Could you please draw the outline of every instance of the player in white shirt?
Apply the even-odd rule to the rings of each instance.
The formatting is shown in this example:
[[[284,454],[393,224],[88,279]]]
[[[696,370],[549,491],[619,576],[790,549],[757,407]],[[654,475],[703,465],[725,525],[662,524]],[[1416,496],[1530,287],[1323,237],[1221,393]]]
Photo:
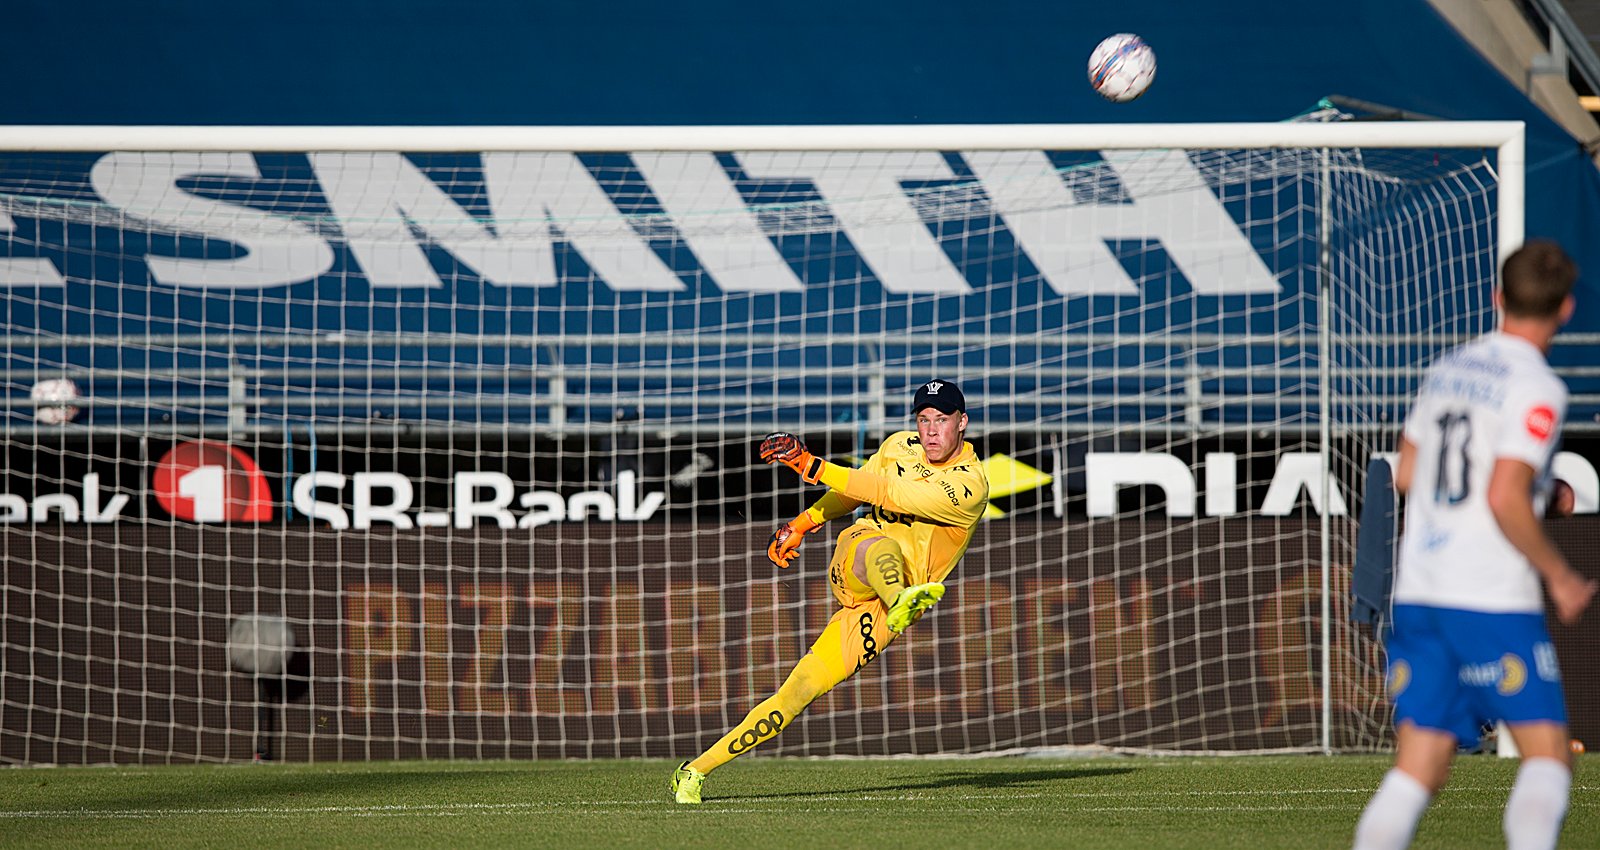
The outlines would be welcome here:
[[[1394,631],[1388,642],[1390,694],[1396,705],[1397,760],[1362,815],[1356,831],[1356,850],[1407,847],[1426,807],[1445,782],[1456,748],[1476,744],[1481,723],[1505,720],[1524,760],[1504,814],[1504,831],[1511,850],[1554,847],[1565,816],[1571,779],[1571,756],[1559,670],[1544,621],[1541,578],[1563,623],[1576,622],[1597,588],[1574,571],[1542,530],[1541,517],[1552,486],[1550,469],[1567,403],[1567,388],[1546,363],[1551,340],[1576,309],[1571,291],[1578,270],[1558,245],[1533,240],[1506,259],[1495,297],[1502,329],[1448,352],[1431,367],[1405,424],[1395,488],[1408,496],[1394,592]]]

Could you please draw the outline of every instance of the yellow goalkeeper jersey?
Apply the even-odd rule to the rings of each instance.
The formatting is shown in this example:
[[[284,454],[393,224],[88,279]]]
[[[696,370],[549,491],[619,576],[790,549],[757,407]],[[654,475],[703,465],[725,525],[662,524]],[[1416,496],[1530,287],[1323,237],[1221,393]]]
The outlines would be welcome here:
[[[870,512],[855,523],[869,526],[899,543],[911,574],[923,581],[941,581],[951,572],[965,552],[988,503],[989,484],[972,444],[965,442],[953,458],[938,466],[929,463],[916,431],[902,431],[889,436],[862,468],[852,471],[841,495],[871,506]]]

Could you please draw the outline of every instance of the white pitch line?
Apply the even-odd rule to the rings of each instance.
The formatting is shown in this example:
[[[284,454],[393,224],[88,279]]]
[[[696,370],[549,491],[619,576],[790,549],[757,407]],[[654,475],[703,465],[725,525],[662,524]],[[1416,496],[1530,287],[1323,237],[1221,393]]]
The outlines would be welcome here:
[[[1270,806],[1124,806],[1076,807],[1066,810],[1062,814],[1085,812],[1092,813],[1176,811],[1189,812],[1293,812],[1316,811],[1359,811],[1365,807],[1365,801],[1348,805],[1294,805]],[[1458,803],[1450,805],[1450,809],[1501,810],[1505,807],[1501,804],[1481,804]]]
[[[628,800],[536,803],[472,804],[433,804],[413,805],[397,804],[361,806],[263,807],[222,807],[102,810],[45,810],[0,812],[0,818],[141,817],[233,815],[385,814],[430,814],[511,811],[519,812],[542,808],[552,808],[570,805],[636,805],[660,801]]]
[[[1125,812],[1142,813],[1171,811],[1190,812],[1251,812],[1360,811],[1365,801],[1354,801],[1344,805],[1289,805],[1267,806],[1237,805],[1218,806],[1198,805],[1098,806],[1075,806],[1057,813],[1061,815]],[[671,811],[675,816],[701,816],[760,813],[768,816],[777,813],[838,812],[838,806],[775,809],[768,806],[726,807],[714,804],[691,807],[668,806],[667,801],[660,801],[660,810],[593,808],[575,808],[570,811],[580,814],[658,814]],[[6,813],[11,818],[126,820],[156,818],[190,813],[179,810],[159,812],[24,812]],[[405,810],[382,810],[352,809],[337,813],[351,817],[369,818],[378,817],[463,817],[471,813],[465,811],[416,808]],[[330,813],[325,809],[275,809],[271,810],[241,810],[235,814],[279,818]],[[968,808],[972,811],[999,813],[1026,813],[1039,811],[1036,807],[1005,805],[985,805]],[[499,808],[497,813],[516,814],[549,810],[536,805],[517,808]],[[1497,810],[1504,809],[1500,804],[1464,804],[1454,804],[1451,808]]]
[[[357,816],[453,816],[471,813],[499,813],[516,814],[569,809],[582,812],[605,812],[633,807],[668,807],[682,812],[803,811],[793,808],[730,809],[713,803],[703,809],[677,809],[665,798],[556,801],[509,803],[405,804],[292,807],[219,807],[103,810],[72,809],[0,811],[0,819],[132,819],[187,816],[261,816],[276,817],[326,814]],[[913,794],[837,794],[806,796],[805,803],[845,804],[913,801],[962,801],[1035,799],[1092,800],[1115,798],[1228,797],[1302,795],[1371,794],[1374,788],[1161,790],[1078,792],[1047,795],[1042,792],[951,795],[938,793]],[[1177,805],[1184,811],[1231,811],[1344,810],[1350,806],[1285,806],[1273,807]],[[1157,806],[1108,806],[1071,808],[1076,812],[1152,811],[1175,807],[1170,802]],[[1480,786],[1446,787],[1445,792],[1486,791],[1509,791],[1509,788]],[[770,795],[737,798],[746,803],[753,800],[777,803],[789,798]],[[1573,786],[1573,792],[1600,791],[1600,786]],[[1468,808],[1492,807],[1461,803],[1453,806]]]
[[[383,815],[491,813],[497,812],[514,813],[572,808],[588,810],[608,807],[673,806],[669,798],[646,799],[559,801],[487,804],[393,804],[364,806],[163,808],[159,809],[81,810],[42,810],[0,811],[0,818],[147,818],[175,816],[246,815],[312,815],[316,814]],[[1042,793],[1027,794],[919,795],[878,795],[868,796],[848,795],[808,797],[808,801],[868,801],[1028,799],[1042,797]],[[747,799],[782,799],[755,797]]]

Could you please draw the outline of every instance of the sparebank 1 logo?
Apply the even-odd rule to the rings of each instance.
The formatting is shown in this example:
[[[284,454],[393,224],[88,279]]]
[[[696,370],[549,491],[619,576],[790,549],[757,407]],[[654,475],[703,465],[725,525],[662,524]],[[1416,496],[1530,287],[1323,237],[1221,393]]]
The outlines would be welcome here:
[[[269,522],[273,515],[272,495],[265,476],[250,456],[238,447],[202,440],[182,442],[176,445],[159,460],[153,475],[152,488],[158,504],[175,519],[197,522]]]
[[[263,182],[263,170],[251,153],[109,153],[95,162],[88,177],[95,193],[130,218],[187,233],[209,219],[238,225],[209,235],[201,255],[151,252],[145,258],[152,281],[163,286],[259,289],[303,283],[330,273],[338,254],[326,235],[336,233],[374,288],[443,288],[430,252],[442,249],[496,286],[547,287],[561,283],[556,247],[559,240],[582,256],[596,278],[615,291],[687,292],[688,286],[618,199],[648,195],[661,204],[650,231],[670,230],[722,292],[799,293],[805,285],[721,158],[710,152],[636,152],[626,186],[609,187],[575,153],[493,152],[481,154],[481,210],[468,211],[416,162],[399,153],[311,153],[307,158],[330,219],[319,227],[196,187]],[[927,200],[905,190],[907,182],[965,183],[975,216],[992,216],[1028,257],[1046,285],[1062,296],[1134,296],[1142,292],[1109,246],[1118,241],[1158,242],[1198,295],[1279,293],[1280,283],[1185,151],[1104,152],[1106,171],[1122,191],[1081,198],[1044,151],[959,152],[971,178],[959,174],[940,152],[736,152],[727,155],[754,185],[810,184],[854,252],[890,294],[964,295],[976,290],[922,217]],[[30,258],[19,240],[17,256],[0,264],[0,286],[61,286],[65,279],[51,258]],[[13,222],[0,213],[0,242],[8,241]]]

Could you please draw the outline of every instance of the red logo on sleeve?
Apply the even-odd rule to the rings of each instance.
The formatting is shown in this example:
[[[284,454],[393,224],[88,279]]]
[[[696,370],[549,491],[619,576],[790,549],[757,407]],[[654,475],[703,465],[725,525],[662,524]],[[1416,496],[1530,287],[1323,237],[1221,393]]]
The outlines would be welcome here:
[[[1541,405],[1531,409],[1526,416],[1525,425],[1530,435],[1542,442],[1549,438],[1555,425],[1555,414],[1552,407]]]

